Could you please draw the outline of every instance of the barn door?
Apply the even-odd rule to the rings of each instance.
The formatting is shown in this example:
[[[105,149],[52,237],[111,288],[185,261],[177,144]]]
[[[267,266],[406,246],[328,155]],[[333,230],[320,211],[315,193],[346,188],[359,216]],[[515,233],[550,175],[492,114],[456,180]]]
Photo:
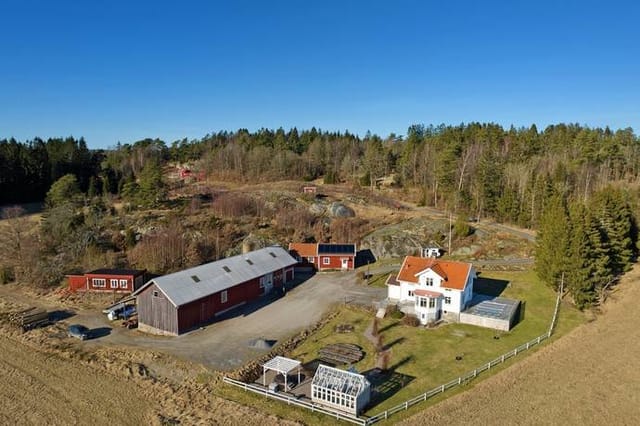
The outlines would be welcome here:
[[[207,316],[207,306],[206,302],[203,301],[200,306],[200,322],[204,322],[208,319]]]

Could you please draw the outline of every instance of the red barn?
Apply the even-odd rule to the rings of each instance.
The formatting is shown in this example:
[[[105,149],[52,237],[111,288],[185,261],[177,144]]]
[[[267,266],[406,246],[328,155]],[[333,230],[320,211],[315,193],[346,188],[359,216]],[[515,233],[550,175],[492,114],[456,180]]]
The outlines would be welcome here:
[[[356,244],[318,243],[289,243],[289,250],[292,256],[298,260],[298,267],[312,266],[318,270],[355,270]]]
[[[179,335],[213,319],[221,314],[268,293],[275,288],[281,288],[294,277],[293,267],[297,262],[282,247],[268,247],[262,249],[220,260],[152,279],[134,293],[136,297],[139,330],[155,334]]]
[[[130,293],[141,287],[144,282],[146,270],[122,269],[113,269],[105,268],[96,270],[80,275],[67,275],[69,282],[69,289],[73,291],[81,291]]]

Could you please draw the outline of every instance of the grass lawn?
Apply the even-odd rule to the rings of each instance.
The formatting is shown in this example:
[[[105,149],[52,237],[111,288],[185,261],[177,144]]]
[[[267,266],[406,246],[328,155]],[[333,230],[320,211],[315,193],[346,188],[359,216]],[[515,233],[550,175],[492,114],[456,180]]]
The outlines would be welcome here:
[[[489,286],[499,284],[503,289],[501,296],[525,301],[525,318],[509,332],[500,332],[464,324],[447,324],[434,329],[415,328],[403,325],[402,320],[386,318],[380,322],[379,328],[384,343],[391,348],[390,367],[394,370],[396,382],[386,384],[385,399],[370,408],[364,415],[373,415],[453,379],[542,334],[548,329],[555,304],[555,293],[540,282],[533,271],[518,272],[489,272],[482,274]],[[375,352],[372,343],[364,337],[363,332],[372,322],[373,314],[361,309],[346,306],[339,308],[339,314],[324,327],[311,336],[288,356],[306,362],[315,361],[319,349],[328,344],[341,342],[354,343],[362,347],[366,353],[366,357],[355,365],[358,371],[363,372],[375,367]],[[586,321],[584,315],[567,304],[562,304],[555,336],[564,334]],[[335,332],[335,325],[350,324],[354,326],[354,332],[342,334]],[[418,405],[407,414],[424,409],[430,402]],[[454,388],[442,396],[447,397],[463,389]],[[317,416],[310,416],[304,422],[315,423]],[[521,355],[506,364],[517,362]],[[300,412],[292,416],[299,420]],[[458,362],[455,356],[463,356]],[[478,380],[489,375],[484,373]],[[501,338],[495,339],[497,333]]]

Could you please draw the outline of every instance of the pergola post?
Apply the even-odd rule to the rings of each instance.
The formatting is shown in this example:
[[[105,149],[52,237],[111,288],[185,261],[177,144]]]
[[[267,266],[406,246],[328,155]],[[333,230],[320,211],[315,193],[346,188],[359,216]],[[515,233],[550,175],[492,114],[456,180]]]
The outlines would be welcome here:
[[[266,387],[266,369],[264,365],[263,366],[263,387]]]

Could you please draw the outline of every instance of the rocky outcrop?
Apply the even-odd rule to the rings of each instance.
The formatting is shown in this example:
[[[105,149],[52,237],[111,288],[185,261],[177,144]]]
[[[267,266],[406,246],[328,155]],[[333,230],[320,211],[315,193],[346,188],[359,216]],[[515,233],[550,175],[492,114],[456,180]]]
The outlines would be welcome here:
[[[355,211],[351,208],[342,203],[338,202],[335,202],[330,205],[328,210],[331,216],[341,218],[355,217]]]
[[[428,246],[444,241],[448,232],[448,221],[422,218],[416,218],[404,222],[383,227],[364,237],[360,245],[359,249],[370,249],[376,258],[401,258],[408,255],[419,255],[422,248]]]

